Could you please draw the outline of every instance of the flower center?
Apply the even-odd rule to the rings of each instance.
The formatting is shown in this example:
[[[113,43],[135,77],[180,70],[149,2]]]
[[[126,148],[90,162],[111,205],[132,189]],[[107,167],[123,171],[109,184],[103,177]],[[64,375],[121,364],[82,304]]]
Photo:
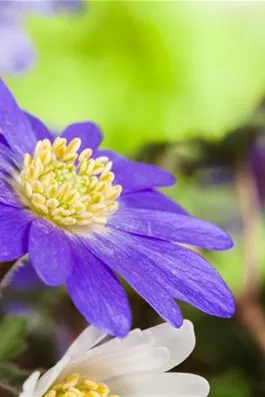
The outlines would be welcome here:
[[[23,168],[20,174],[20,194],[22,199],[29,208],[59,225],[64,226],[98,224],[105,225],[110,215],[117,211],[118,207],[118,203],[116,200],[120,195],[122,188],[120,185],[113,185],[114,175],[111,171],[112,162],[106,157],[91,158],[93,152],[90,148],[83,150],[79,155],[77,152],[81,145],[81,141],[78,137],[67,143],[66,139],[57,137],[53,144],[47,139],[38,142],[33,155],[25,154]]]
[[[68,377],[63,381],[57,384],[54,384],[44,396],[45,397],[120,397],[111,393],[107,385],[103,383],[97,383],[87,378],[82,378],[77,374],[73,374]]]
[[[43,397],[120,397],[115,394],[110,394],[110,391],[108,387],[105,383],[97,383],[90,379],[86,378],[82,378],[77,374],[73,374],[68,376],[65,380],[52,386],[48,392]]]

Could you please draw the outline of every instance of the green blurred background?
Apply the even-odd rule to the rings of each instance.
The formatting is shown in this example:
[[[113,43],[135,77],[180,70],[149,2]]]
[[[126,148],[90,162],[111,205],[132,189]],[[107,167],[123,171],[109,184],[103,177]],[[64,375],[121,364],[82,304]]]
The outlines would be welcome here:
[[[251,166],[251,150],[258,146],[265,130],[264,98],[265,92],[265,2],[209,2],[132,1],[86,1],[84,10],[76,15],[61,15],[45,17],[30,15],[23,21],[38,49],[39,59],[30,72],[22,76],[4,78],[23,108],[43,119],[54,131],[59,131],[69,123],[78,120],[92,120],[100,124],[104,133],[104,146],[118,151],[134,159],[155,163],[174,173],[178,179],[178,185],[164,191],[193,214],[221,224],[233,235],[236,245],[231,252],[216,254],[204,252],[231,287],[238,301],[238,313],[233,320],[222,320],[209,317],[185,305],[181,305],[186,316],[194,322],[197,333],[197,347],[191,358],[181,366],[180,370],[198,373],[209,379],[212,388],[211,397],[236,397],[265,396],[265,296],[264,291],[265,259],[263,215],[263,202],[257,202],[257,183],[265,184],[265,166],[255,182]],[[6,377],[15,384],[20,383],[28,369],[52,365],[63,349],[84,327],[84,322],[72,306],[64,291],[42,288],[27,294],[10,290],[7,299],[17,299],[29,305],[26,320],[14,317],[2,321],[3,330],[12,329],[19,337],[21,353],[9,338],[1,344],[10,347],[2,353],[0,340],[0,363],[10,357],[10,364],[1,368]],[[153,311],[127,287],[132,303],[135,326],[148,327],[159,321]],[[258,275],[258,284],[249,275],[252,271]],[[249,244],[255,260],[248,254]],[[251,293],[245,285],[254,285]]]

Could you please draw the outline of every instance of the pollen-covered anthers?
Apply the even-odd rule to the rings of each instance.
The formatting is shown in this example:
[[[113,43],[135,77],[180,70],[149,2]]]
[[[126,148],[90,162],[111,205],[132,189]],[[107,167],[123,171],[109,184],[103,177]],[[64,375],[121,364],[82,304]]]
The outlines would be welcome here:
[[[81,144],[81,140],[77,137],[67,144],[66,139],[57,137],[53,144],[47,139],[38,142],[35,149],[34,155],[25,154],[23,168],[20,175],[20,191],[22,198],[30,208],[45,217],[60,225],[64,226],[98,224],[104,225],[107,221],[108,217],[118,209],[118,204],[116,200],[119,196],[122,189],[120,185],[113,185],[115,175],[111,171],[112,163],[108,158],[104,156],[93,159],[91,149],[85,149],[79,155],[77,152]]]
[[[77,374],[73,374],[68,377],[63,381],[59,383],[53,385],[50,389],[43,397],[120,397],[111,393],[107,385],[103,383],[97,383],[87,378],[82,378]]]

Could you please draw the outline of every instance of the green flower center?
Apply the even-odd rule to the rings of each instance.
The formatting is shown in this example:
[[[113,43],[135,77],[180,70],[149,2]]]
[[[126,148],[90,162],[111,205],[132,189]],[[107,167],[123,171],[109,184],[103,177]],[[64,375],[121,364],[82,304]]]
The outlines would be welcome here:
[[[33,155],[25,154],[23,168],[20,174],[19,192],[23,201],[31,210],[61,226],[81,226],[93,224],[105,225],[110,215],[117,211],[118,207],[117,199],[120,195],[122,189],[121,185],[113,185],[115,174],[111,172],[112,162],[106,157],[91,158],[93,151],[88,148],[77,154],[81,144],[81,139],[76,138],[67,144],[66,139],[57,137],[53,144],[47,139],[38,142]]]

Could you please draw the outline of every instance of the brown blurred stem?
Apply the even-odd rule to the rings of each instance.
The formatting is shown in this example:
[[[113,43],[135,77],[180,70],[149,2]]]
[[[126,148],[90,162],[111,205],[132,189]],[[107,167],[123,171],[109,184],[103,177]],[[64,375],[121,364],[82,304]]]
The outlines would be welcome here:
[[[5,278],[12,268],[14,264],[14,262],[1,262],[0,265],[0,287],[2,283]]]
[[[260,245],[261,241],[260,235],[261,231],[261,223],[262,217],[257,188],[250,168],[248,162],[239,161],[234,170],[235,185],[237,193],[242,225],[242,235],[244,255],[244,282],[242,290],[237,299],[237,312],[238,320],[242,323],[265,354],[265,317],[260,300],[261,282],[261,265],[262,261]]]
[[[176,152],[174,149],[174,145],[170,144],[169,143],[166,147],[158,157],[156,160],[156,164],[158,165],[165,170],[173,174],[175,174],[176,169],[178,165],[178,155],[177,157]]]
[[[16,390],[7,385],[3,383],[0,383],[0,397],[17,397],[19,394]]]

